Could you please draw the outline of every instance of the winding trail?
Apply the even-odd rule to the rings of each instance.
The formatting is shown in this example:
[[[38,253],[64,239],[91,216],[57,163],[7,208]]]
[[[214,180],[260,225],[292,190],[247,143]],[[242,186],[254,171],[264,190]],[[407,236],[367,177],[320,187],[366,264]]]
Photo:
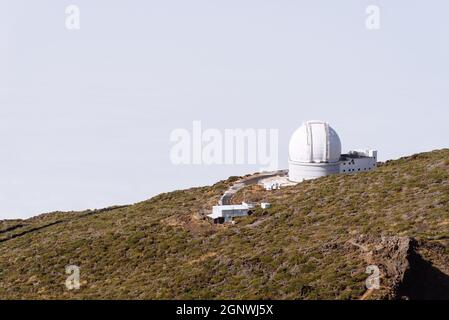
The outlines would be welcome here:
[[[231,186],[226,190],[222,196],[219,201],[219,205],[228,205],[232,204],[232,197],[240,190],[247,186],[257,184],[260,180],[272,177],[286,175],[288,171],[284,169],[282,170],[272,171],[260,173],[257,173],[248,177],[243,178],[238,180]]]

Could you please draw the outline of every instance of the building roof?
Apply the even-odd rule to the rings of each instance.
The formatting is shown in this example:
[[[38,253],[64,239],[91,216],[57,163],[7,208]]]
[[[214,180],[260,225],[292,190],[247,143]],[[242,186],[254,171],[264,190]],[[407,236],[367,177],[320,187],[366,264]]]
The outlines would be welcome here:
[[[248,205],[246,204],[241,204],[239,205],[223,205],[213,206],[213,208],[216,208],[222,211],[231,210],[237,210],[248,209]]]
[[[329,124],[323,121],[307,121],[292,134],[289,144],[289,159],[292,161],[304,163],[334,163],[340,161],[341,149],[341,142],[339,137],[335,130],[329,126]]]

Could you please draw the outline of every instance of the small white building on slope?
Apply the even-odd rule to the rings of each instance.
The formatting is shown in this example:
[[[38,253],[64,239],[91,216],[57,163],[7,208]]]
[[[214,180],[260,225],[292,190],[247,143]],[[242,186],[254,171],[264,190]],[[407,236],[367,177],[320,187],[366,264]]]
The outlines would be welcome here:
[[[213,206],[212,213],[207,216],[212,219],[216,223],[221,223],[231,221],[234,217],[245,216],[249,215],[249,209],[253,207],[251,204],[243,203],[240,205],[221,205]]]
[[[290,181],[297,182],[301,182],[305,180],[312,179],[332,174],[345,173],[353,173],[373,170],[376,166],[377,162],[377,151],[368,149],[364,150],[356,150],[350,151],[346,154],[341,154],[341,142],[339,137],[335,130],[326,122],[322,121],[307,121],[293,133],[289,143],[289,171],[288,176]]]

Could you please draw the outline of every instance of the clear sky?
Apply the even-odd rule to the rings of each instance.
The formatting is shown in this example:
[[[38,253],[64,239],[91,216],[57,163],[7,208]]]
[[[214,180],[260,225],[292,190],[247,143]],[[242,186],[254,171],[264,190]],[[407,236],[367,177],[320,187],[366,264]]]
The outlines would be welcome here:
[[[168,156],[171,148],[170,133],[177,128],[191,129],[193,120],[200,120],[204,128],[272,128],[279,129],[279,166],[287,168],[287,147],[290,134],[306,119],[328,120],[340,135],[344,150],[366,146],[378,149],[381,160],[449,146],[449,2],[445,0],[399,0],[393,1],[367,0],[159,0],[94,0],[1,0],[0,6],[0,218],[20,218],[57,210],[76,210],[137,202],[162,192],[194,186],[210,184],[227,177],[257,171],[259,165],[173,165]],[[66,30],[66,6],[76,4],[80,10],[80,30]],[[380,30],[368,30],[365,25],[367,5],[380,6]]]

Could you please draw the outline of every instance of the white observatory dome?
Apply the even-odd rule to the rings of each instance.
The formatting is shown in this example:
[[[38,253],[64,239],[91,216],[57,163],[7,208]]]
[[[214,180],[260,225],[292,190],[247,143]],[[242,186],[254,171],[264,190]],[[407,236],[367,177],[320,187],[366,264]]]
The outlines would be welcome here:
[[[295,131],[290,139],[289,148],[289,180],[295,182],[300,182],[306,180],[339,173],[340,172],[341,142],[336,132],[330,127],[328,123],[321,121],[308,121]]]
[[[339,161],[341,156],[341,142],[339,137],[335,130],[330,127],[328,123],[321,121],[307,121],[292,134],[289,144],[289,160],[293,162],[306,163],[335,163]]]

